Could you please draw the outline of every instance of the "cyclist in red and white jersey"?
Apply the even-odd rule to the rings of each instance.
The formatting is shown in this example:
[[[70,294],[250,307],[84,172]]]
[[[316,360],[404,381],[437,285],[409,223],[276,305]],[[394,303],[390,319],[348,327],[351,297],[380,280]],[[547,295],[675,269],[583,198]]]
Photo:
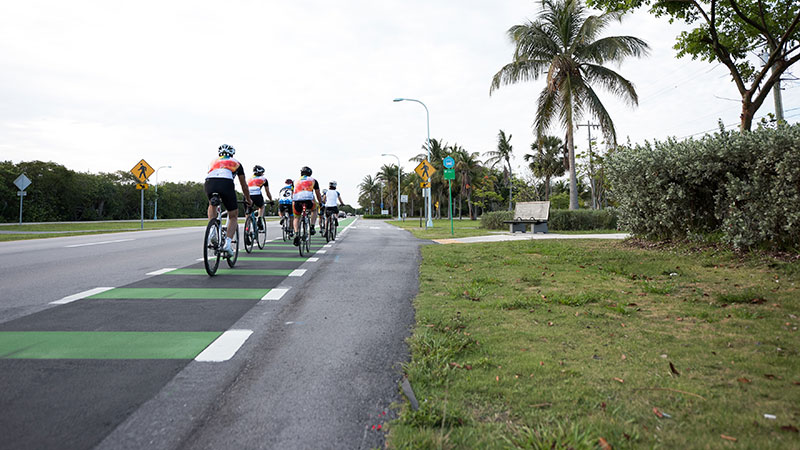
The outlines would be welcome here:
[[[312,171],[307,165],[301,169],[301,178],[295,181],[294,186],[293,198],[294,220],[294,245],[299,246],[299,220],[303,210],[303,205],[311,215],[310,222],[311,226],[310,233],[311,235],[315,234],[315,230],[314,226],[317,216],[317,205],[322,203],[318,181],[311,177]]]
[[[267,179],[264,175],[265,169],[259,165],[253,167],[253,175],[247,182],[249,189],[249,193],[255,207],[259,208],[259,216],[264,217],[265,202],[261,192],[262,188],[263,188],[272,204],[273,200]],[[259,227],[261,224],[259,220]]]
[[[212,161],[205,181],[204,189],[209,199],[213,193],[218,193],[223,204],[228,213],[228,219],[225,242],[222,248],[228,255],[232,255],[231,242],[238,225],[238,203],[233,179],[238,177],[243,192],[245,201],[248,205],[252,205],[243,167],[233,156],[236,152],[234,147],[224,144],[218,148],[219,158]],[[216,208],[209,203],[208,213],[209,220],[216,217]]]

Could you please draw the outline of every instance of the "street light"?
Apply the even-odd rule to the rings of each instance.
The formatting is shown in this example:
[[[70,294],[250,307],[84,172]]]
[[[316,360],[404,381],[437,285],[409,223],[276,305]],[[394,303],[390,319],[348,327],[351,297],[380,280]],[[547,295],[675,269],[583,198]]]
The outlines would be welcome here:
[[[162,168],[171,168],[173,167],[168,165],[166,166],[161,166],[156,170],[155,177],[156,181],[155,186],[155,197],[154,216],[154,220],[157,220],[157,213],[158,193],[157,194],[158,186],[158,171]]]
[[[420,104],[424,107],[426,112],[427,130],[427,143],[428,161],[430,161],[430,148],[431,150],[430,142],[430,138],[429,111],[426,105],[422,101],[414,99],[406,98],[396,98],[392,101],[396,102],[407,101],[411,101],[416,102]],[[432,217],[431,202],[430,187],[425,189],[427,199],[426,204],[426,214],[427,218],[426,227],[433,227]]]
[[[382,154],[382,156],[392,156],[396,158],[398,163],[398,180],[397,185],[398,211],[397,209],[398,215],[397,220],[402,220],[400,210],[401,212],[400,191],[400,158],[393,154]]]

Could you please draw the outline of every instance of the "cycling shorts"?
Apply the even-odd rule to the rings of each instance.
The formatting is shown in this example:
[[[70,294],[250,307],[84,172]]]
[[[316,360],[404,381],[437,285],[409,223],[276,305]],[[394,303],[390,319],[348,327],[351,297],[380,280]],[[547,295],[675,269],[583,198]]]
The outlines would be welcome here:
[[[279,205],[279,211],[288,215],[292,216],[293,214],[292,209],[292,205],[290,204],[282,203],[280,204]]]
[[[338,216],[339,209],[338,206],[329,206],[325,207],[325,214],[326,216],[333,215]]]
[[[307,210],[309,214],[313,211],[314,205],[313,200],[298,200],[293,202],[294,211],[296,215],[301,215],[303,210],[303,206],[305,205]]]
[[[204,185],[204,189],[207,196],[210,199],[213,193],[218,193],[226,210],[231,211],[238,210],[238,202],[234,186],[233,179],[219,178],[207,178]]]
[[[253,202],[254,207],[260,208],[261,207],[265,204],[263,195],[260,194],[256,195],[251,194],[250,196]]]

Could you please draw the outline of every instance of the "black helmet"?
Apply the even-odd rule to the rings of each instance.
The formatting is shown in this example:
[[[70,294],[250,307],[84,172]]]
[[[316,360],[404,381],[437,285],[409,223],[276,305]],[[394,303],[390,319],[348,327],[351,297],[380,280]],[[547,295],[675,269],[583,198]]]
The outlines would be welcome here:
[[[337,186],[337,182],[334,180],[333,180],[329,182],[329,186],[330,188],[335,190]]]
[[[310,176],[312,173],[312,169],[307,166],[305,166],[300,170],[301,175],[306,176]]]
[[[291,179],[286,179],[285,182],[288,185],[293,185],[293,180]]]
[[[254,175],[259,176],[264,174],[265,170],[262,166],[258,165],[257,165],[253,167],[253,171]]]
[[[219,156],[221,157],[225,156],[232,157],[235,153],[235,148],[229,145],[225,144],[224,144],[219,147],[218,152]]]

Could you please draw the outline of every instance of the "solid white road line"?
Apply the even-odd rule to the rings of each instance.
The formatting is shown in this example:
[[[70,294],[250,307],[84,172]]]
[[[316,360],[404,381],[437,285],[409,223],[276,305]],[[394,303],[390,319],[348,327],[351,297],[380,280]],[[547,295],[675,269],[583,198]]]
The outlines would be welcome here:
[[[310,257],[306,260],[309,262],[316,262],[320,259],[316,257]]]
[[[91,243],[78,244],[68,245],[64,247],[66,248],[71,248],[87,246],[99,245],[106,244],[124,242],[136,240],[132,238],[130,239],[123,239],[108,241],[95,242]]]
[[[98,287],[68,296],[56,301],[50,302],[50,304],[65,304],[88,297],[97,294],[113,289],[113,287]]]
[[[226,361],[232,358],[253,332],[252,330],[227,330],[213,342],[195,358],[196,361],[209,362],[221,362]]]
[[[285,293],[290,289],[287,288],[273,288],[266,294],[260,300],[280,300]]]
[[[151,276],[155,275],[159,275],[163,274],[176,270],[176,268],[166,268],[147,273],[146,274],[146,275]]]
[[[306,270],[304,269],[296,269],[287,276],[294,277],[298,277],[303,276],[306,272]]]
[[[327,244],[322,247],[324,248],[330,248],[334,245],[332,244]]]

